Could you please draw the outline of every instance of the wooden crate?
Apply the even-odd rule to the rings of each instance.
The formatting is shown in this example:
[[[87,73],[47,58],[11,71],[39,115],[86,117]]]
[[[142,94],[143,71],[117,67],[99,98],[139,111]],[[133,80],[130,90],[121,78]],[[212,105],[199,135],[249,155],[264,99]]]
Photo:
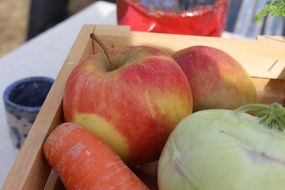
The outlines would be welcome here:
[[[3,190],[13,190],[24,189],[28,190],[53,189],[63,188],[55,184],[60,184],[57,176],[44,159],[42,152],[42,146],[47,135],[59,124],[63,122],[62,101],[65,83],[69,74],[76,64],[85,59],[90,55],[97,51],[101,51],[100,47],[95,44],[90,37],[90,33],[94,33],[104,42],[107,47],[123,45],[149,45],[160,48],[170,53],[189,46],[198,45],[206,45],[218,48],[228,53],[241,63],[251,76],[255,84],[258,95],[258,101],[264,103],[278,102],[285,105],[285,43],[282,37],[277,38],[268,36],[267,37],[261,36],[256,40],[232,39],[178,35],[150,33],[136,32],[131,32],[129,27],[121,26],[107,26],[85,25],[80,32],[55,81],[25,142],[18,155],[16,160],[5,181],[3,186]]]

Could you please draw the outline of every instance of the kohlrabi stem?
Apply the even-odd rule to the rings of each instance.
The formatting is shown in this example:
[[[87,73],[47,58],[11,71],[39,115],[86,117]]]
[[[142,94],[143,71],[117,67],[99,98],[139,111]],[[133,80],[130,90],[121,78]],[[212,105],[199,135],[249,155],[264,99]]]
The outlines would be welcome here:
[[[107,49],[103,42],[93,33],[91,33],[90,36],[92,39],[93,40],[103,49],[104,53],[106,56],[108,60],[108,61],[112,67],[112,63],[107,51]]]
[[[235,110],[235,113],[238,114],[247,112],[252,111],[259,111],[256,116],[260,118],[260,123],[261,123],[270,128],[275,128],[281,131],[283,131],[285,128],[285,108],[281,106],[283,105],[276,103],[274,103],[270,105],[262,104],[249,104],[242,106]]]

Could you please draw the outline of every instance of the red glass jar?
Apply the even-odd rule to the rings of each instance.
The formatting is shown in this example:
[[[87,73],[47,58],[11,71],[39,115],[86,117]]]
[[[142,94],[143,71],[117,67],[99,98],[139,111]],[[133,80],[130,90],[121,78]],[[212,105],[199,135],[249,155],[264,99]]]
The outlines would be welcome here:
[[[208,5],[200,6],[179,12],[159,10],[153,10],[148,8],[140,3],[136,0],[117,0],[117,12],[118,24],[123,25],[129,25],[133,31],[143,31],[164,33],[185,34],[191,35],[210,36],[220,36],[223,30],[227,15],[228,5],[228,0],[215,0],[212,5]]]

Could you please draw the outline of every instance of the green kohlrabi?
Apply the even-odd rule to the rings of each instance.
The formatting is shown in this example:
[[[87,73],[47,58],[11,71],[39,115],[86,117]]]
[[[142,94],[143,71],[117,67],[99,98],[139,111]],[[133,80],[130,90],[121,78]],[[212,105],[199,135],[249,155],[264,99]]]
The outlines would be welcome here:
[[[250,104],[241,107],[234,111],[232,110],[217,109],[200,111],[192,114],[183,119],[169,137],[159,160],[158,173],[159,190],[285,190],[285,134],[283,131],[285,127],[285,109],[279,104],[266,105],[262,104]],[[255,116],[245,113],[252,110],[260,112]]]

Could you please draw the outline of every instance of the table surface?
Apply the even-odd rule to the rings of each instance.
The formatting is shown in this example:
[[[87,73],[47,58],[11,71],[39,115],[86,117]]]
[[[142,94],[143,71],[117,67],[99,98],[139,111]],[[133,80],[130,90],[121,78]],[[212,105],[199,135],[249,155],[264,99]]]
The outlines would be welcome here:
[[[11,83],[19,79],[32,76],[45,76],[55,78],[63,64],[68,53],[83,24],[94,24],[117,25],[116,8],[115,4],[102,1],[96,1],[91,5],[73,16],[24,44],[13,51],[0,58],[0,68],[1,66],[0,74],[1,78],[0,83],[0,93],[2,96],[6,87]],[[3,100],[0,103],[0,153],[0,187],[1,187],[9,170],[13,164],[19,150],[13,147],[12,141],[11,141],[5,115]],[[226,32],[224,32],[222,37],[235,37],[237,36]]]
[[[102,1],[96,1],[95,3],[63,22],[43,33],[11,52],[0,58],[0,68],[1,66],[0,74],[1,78],[0,83],[0,94],[2,96],[5,89],[9,84],[19,79],[32,76],[45,76],[55,78],[64,62],[65,59],[69,52],[73,43],[83,24],[101,24],[116,25],[116,7],[114,4]],[[3,99],[0,102],[0,153],[0,187],[1,187],[9,170],[16,158],[18,151],[13,145],[10,137],[5,115]]]

